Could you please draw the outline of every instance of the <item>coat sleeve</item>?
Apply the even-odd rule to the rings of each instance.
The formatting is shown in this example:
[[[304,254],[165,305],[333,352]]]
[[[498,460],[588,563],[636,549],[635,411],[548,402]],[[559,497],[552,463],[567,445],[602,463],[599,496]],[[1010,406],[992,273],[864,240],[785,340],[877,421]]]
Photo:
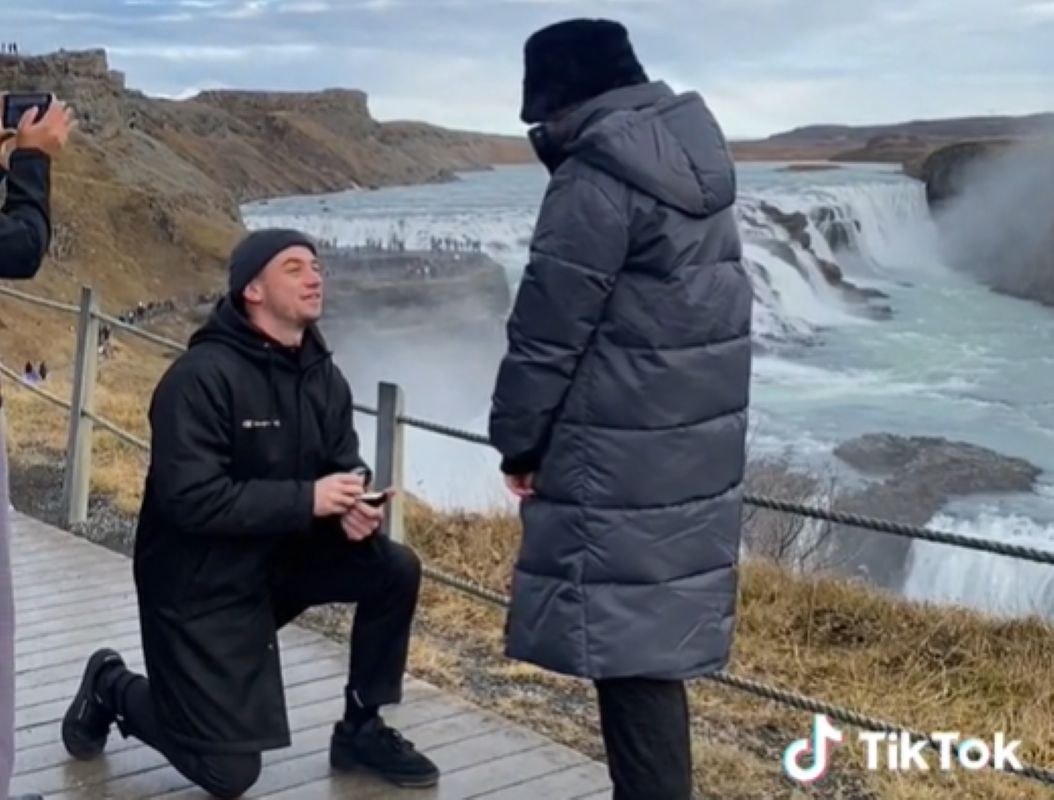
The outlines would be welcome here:
[[[49,200],[50,186],[50,160],[46,155],[31,150],[17,150],[10,156],[10,170],[6,175],[7,196],[3,207],[0,211],[0,279],[28,279],[34,277],[39,269],[49,246],[51,233]]]
[[[189,364],[170,371],[158,385],[150,410],[152,433],[152,486],[164,515],[176,529],[188,534],[274,537],[306,534],[311,531],[314,518],[314,483],[306,480],[234,480],[230,472],[233,441],[229,403],[224,385],[201,367]]]
[[[557,410],[562,403],[580,359],[596,329],[617,274],[627,259],[629,232],[624,212],[592,177],[571,171],[556,175],[544,199],[532,241],[530,255],[507,326],[508,349],[499,366],[490,412],[489,433],[493,445],[502,455],[501,470],[507,474],[523,474],[538,469]]]

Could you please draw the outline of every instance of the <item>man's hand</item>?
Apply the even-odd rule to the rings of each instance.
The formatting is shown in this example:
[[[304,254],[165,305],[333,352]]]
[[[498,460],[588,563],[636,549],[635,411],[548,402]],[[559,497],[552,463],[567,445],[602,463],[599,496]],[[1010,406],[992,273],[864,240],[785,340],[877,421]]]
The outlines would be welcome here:
[[[76,125],[73,113],[64,103],[56,99],[52,101],[47,111],[38,121],[34,121],[39,113],[37,108],[28,109],[21,118],[15,136],[14,149],[33,149],[41,151],[52,158],[56,157],[66,144],[69,134]]]
[[[527,473],[522,475],[505,475],[505,481],[506,485],[512,493],[522,499],[534,495],[533,483],[534,479],[534,473]]]
[[[364,491],[364,482],[362,474],[350,473],[337,473],[318,480],[314,485],[314,516],[319,517],[326,517],[343,515],[355,506],[358,498]]]
[[[341,526],[346,536],[350,541],[359,542],[373,535],[379,527],[384,517],[384,506],[375,507],[363,502],[357,502],[352,509],[341,517]],[[394,491],[389,489],[385,491],[389,498],[393,495]]]
[[[12,131],[0,130],[0,167],[5,171],[9,169],[9,161],[10,153],[14,150],[15,144],[15,132]]]

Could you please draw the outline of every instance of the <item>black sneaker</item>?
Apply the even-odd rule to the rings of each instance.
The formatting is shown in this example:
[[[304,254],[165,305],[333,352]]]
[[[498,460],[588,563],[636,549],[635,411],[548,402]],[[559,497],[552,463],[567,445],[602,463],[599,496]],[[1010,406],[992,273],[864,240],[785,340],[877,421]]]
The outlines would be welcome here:
[[[365,723],[357,732],[345,722],[337,722],[331,742],[330,755],[331,766],[336,770],[351,771],[360,768],[372,769],[390,782],[400,787],[415,788],[425,788],[435,786],[439,779],[439,771],[435,764],[422,754],[396,730],[385,725],[382,718],[377,716]]]
[[[125,667],[124,661],[118,653],[110,649],[102,649],[95,652],[88,661],[78,690],[62,722],[62,736],[64,745],[71,756],[84,760],[96,757],[104,751],[111,726],[115,719],[115,714],[99,693],[99,678],[104,670],[114,667]]]

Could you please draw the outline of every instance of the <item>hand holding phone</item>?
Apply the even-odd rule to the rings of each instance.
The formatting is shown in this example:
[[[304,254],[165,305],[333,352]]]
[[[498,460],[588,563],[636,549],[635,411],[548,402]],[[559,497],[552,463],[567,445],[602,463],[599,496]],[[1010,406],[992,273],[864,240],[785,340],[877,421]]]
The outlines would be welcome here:
[[[384,490],[368,492],[359,496],[356,503],[341,519],[341,526],[347,538],[354,542],[362,541],[375,534],[380,526],[384,516],[383,507],[394,494],[393,488]]]
[[[76,125],[72,110],[49,94],[20,94],[10,93],[3,96],[2,125],[5,132],[14,130],[14,149],[37,150],[54,159],[65,146],[69,135]]]
[[[358,500],[374,507],[380,507],[386,504],[391,496],[389,492],[383,491],[372,491],[361,494]]]
[[[31,119],[30,125],[39,123],[51,106],[53,98],[51,94],[43,93],[8,93],[3,96],[2,127],[6,130],[16,130],[26,112],[35,108],[37,112]]]

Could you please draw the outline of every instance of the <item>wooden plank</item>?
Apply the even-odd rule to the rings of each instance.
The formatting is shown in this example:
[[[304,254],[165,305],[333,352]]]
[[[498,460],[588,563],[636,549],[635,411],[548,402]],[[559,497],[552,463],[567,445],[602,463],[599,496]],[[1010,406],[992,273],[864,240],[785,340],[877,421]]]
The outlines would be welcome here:
[[[18,744],[20,748],[16,757],[16,774],[34,772],[71,761],[59,739],[58,720],[50,724],[32,729],[27,736],[24,731],[19,731]],[[328,681],[323,679],[306,682],[287,688],[286,698],[291,728],[295,729],[303,714],[302,707],[315,705],[328,709],[328,718],[330,725],[342,710],[342,690],[344,674],[340,673]],[[125,750],[144,746],[134,739],[123,740],[115,729],[107,749],[107,758]],[[412,703],[436,695],[439,691],[427,685],[412,686],[406,689],[406,703]],[[33,746],[25,747],[27,740],[32,742]]]
[[[442,771],[439,785],[423,793],[417,790],[412,794],[433,799],[466,798],[474,791],[484,791],[490,788],[499,788],[542,771],[549,772],[567,765],[551,759],[560,757],[545,751],[546,743],[542,738],[518,728],[501,727],[483,734],[426,752]],[[405,795],[375,775],[365,773],[315,781],[274,794],[262,795],[270,800],[376,800],[399,797]],[[581,761],[584,756],[573,754]]]
[[[16,774],[12,792],[41,792],[50,798],[127,800],[163,796],[171,800],[205,800],[205,793],[193,786],[158,753],[134,739],[122,739],[115,728],[104,756],[89,763],[71,760],[60,742],[59,723],[79,682],[86,659],[100,645],[118,648],[132,669],[143,672],[136,597],[128,558],[16,514],[13,542],[18,615],[16,629]],[[464,800],[487,797],[503,800],[538,797],[599,799],[610,795],[606,768],[580,754],[408,676],[403,704],[383,710],[384,717],[438,763],[443,773],[439,786],[429,790],[399,790],[369,772],[333,776],[327,758],[333,724],[342,715],[349,646],[292,624],[279,633],[293,745],[264,755],[264,772],[249,796],[304,800],[323,798],[382,800],[406,796],[426,800]]]
[[[90,618],[93,623],[102,625],[129,619],[138,620],[138,610],[135,606],[129,607],[122,604],[115,604],[106,599],[82,604],[78,608],[79,616]],[[68,618],[64,618],[56,614],[45,616],[27,624],[20,615],[16,621],[16,648],[18,642],[30,640],[53,633],[69,630],[72,625]]]
[[[610,780],[606,768],[600,764],[593,762],[571,767],[495,791],[477,796],[489,800],[538,800],[538,798],[567,798],[579,795],[583,792],[598,792],[597,797],[611,797]]]
[[[105,796],[111,800],[136,800],[163,794],[170,798],[172,792],[189,790],[191,796],[206,797],[205,793],[196,789],[158,754],[152,752],[148,755],[126,756],[125,761],[111,770],[106,768],[116,760],[108,757],[98,768],[95,764],[76,765],[71,769],[59,770],[67,782],[60,785],[54,800],[88,800],[98,797],[97,784],[105,780]],[[301,706],[290,712],[290,725],[294,729],[292,746],[281,750],[269,751],[265,754],[266,769],[269,773],[276,765],[305,756],[310,761],[300,765],[309,768],[313,777],[322,777],[328,774],[329,767],[326,755],[333,726],[343,710],[343,698]],[[403,725],[409,732],[416,724],[433,719],[437,716],[464,713],[463,705],[453,703],[436,692],[434,696],[422,697],[384,711],[385,717],[393,724]],[[84,767],[84,774],[70,776],[79,767]],[[92,768],[105,769],[105,773],[90,773]]]

